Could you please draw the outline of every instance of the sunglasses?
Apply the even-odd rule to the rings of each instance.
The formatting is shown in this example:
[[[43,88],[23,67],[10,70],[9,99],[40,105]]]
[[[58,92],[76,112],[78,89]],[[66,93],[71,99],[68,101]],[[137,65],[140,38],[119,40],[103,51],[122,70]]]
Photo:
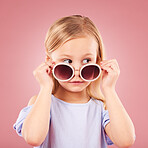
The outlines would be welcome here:
[[[60,81],[68,81],[73,78],[74,74],[74,68],[70,65],[66,63],[59,63],[55,65],[54,66],[52,70],[53,75],[55,78],[56,79]],[[85,81],[94,81],[99,78],[99,77],[101,73],[101,69],[99,65],[97,64],[87,64],[83,66],[82,66],[80,70],[80,77]]]

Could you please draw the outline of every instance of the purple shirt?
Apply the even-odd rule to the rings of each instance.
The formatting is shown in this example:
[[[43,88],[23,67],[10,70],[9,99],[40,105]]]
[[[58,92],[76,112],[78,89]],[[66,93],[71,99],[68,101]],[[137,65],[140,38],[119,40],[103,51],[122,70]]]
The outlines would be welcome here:
[[[43,143],[39,146],[33,148],[106,148],[108,143],[108,145],[112,145],[113,143],[106,134],[104,129],[106,125],[110,122],[109,117],[108,111],[103,109],[103,102],[92,98],[86,103],[80,104],[68,103],[55,97],[56,96],[52,95],[51,100],[50,119],[49,130],[47,135]],[[26,117],[32,108],[33,105],[26,107],[21,110],[17,120],[13,127],[15,129],[19,136],[22,136],[21,131],[23,123]]]

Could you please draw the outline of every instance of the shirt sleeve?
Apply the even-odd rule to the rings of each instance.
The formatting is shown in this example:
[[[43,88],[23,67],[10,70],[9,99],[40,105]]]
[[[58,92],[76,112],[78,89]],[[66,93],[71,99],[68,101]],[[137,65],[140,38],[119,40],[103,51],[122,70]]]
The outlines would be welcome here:
[[[23,123],[29,112],[30,112],[33,105],[31,105],[26,107],[25,107],[21,110],[17,119],[13,126],[13,127],[16,131],[19,136],[22,136],[22,133],[21,132]]]
[[[106,141],[108,145],[110,145],[114,144],[108,136],[105,131],[105,126],[110,122],[108,110],[105,110],[103,106],[102,105],[103,109],[103,114],[101,115],[103,115],[102,119],[103,117],[102,125],[104,130],[105,136]]]

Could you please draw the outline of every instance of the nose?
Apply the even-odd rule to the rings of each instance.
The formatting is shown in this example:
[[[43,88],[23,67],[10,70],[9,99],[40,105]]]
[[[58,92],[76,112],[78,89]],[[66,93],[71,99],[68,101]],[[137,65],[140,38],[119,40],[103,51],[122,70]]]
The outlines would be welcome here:
[[[79,74],[79,69],[75,69],[75,74]]]
[[[81,64],[79,61],[74,61],[76,62],[73,62],[72,66],[74,69],[74,76],[78,76],[77,77],[79,76],[80,78],[80,69],[82,65]]]
[[[79,69],[76,69],[74,72],[74,78],[77,78],[75,79],[80,78],[80,73]]]
[[[80,66],[76,66],[78,67],[74,67],[74,72],[75,76],[79,76],[80,78]]]
[[[81,67],[81,63],[77,61],[75,62],[73,62],[72,67],[73,67],[75,71],[79,71]]]

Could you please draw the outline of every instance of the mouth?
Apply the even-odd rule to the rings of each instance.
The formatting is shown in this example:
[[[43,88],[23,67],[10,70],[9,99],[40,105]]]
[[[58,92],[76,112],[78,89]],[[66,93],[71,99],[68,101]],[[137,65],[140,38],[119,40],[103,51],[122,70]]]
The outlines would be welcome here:
[[[71,81],[73,82],[69,82],[72,83],[85,83],[82,81]]]

